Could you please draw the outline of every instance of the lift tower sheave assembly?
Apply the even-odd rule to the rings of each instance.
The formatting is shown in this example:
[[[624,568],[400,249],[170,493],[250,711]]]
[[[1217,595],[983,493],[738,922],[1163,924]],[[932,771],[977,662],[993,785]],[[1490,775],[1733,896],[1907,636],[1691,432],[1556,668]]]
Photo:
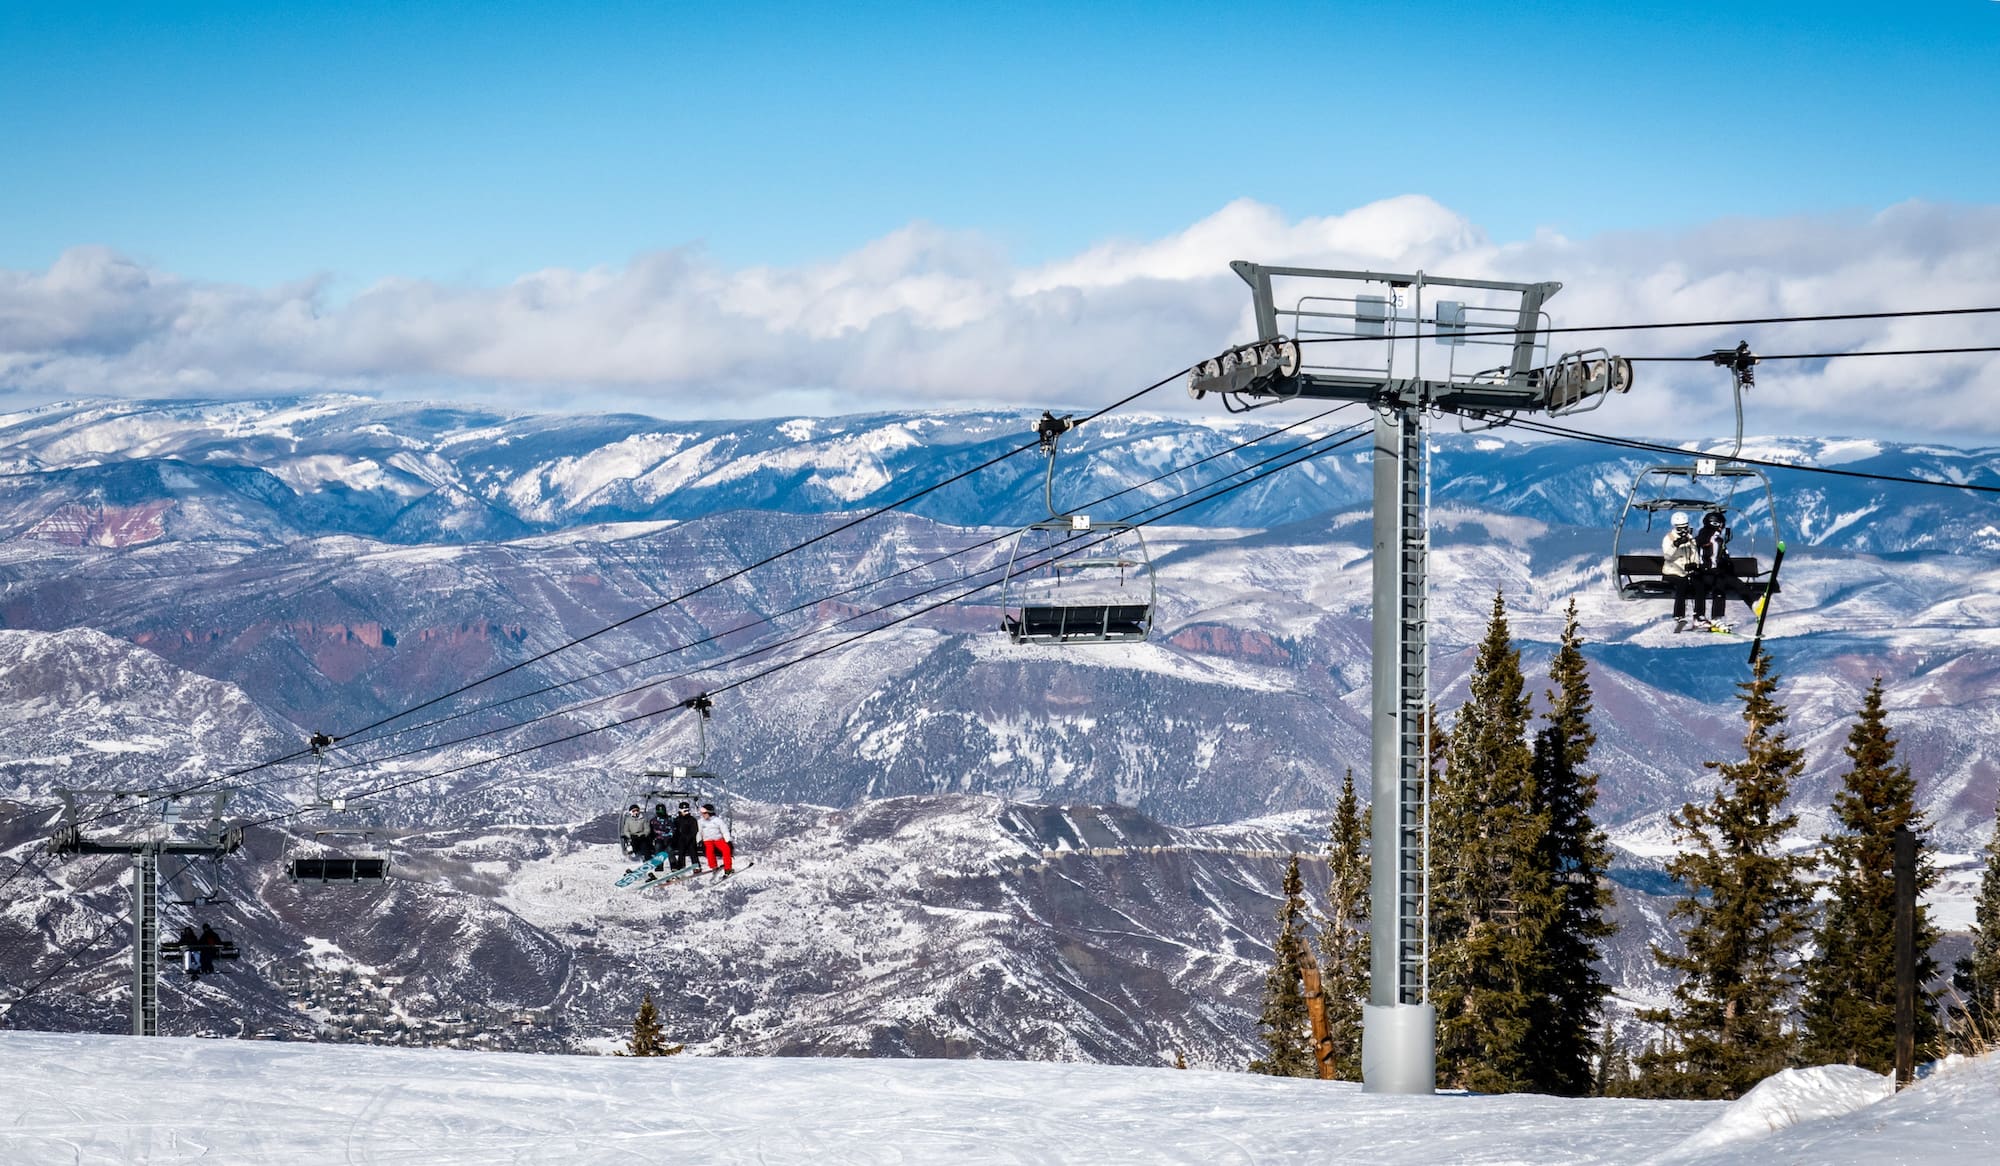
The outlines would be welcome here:
[[[1251,288],[1259,338],[1195,366],[1188,388],[1195,399],[1218,395],[1233,413],[1300,398],[1365,402],[1374,410],[1371,836],[1371,985],[1362,1034],[1364,1089],[1380,1093],[1430,1093],[1435,1085],[1435,1010],[1428,997],[1429,943],[1427,554],[1428,536],[1425,416],[1452,413],[1469,429],[1503,425],[1516,413],[1572,414],[1597,408],[1607,394],[1630,389],[1631,362],[1598,348],[1551,356],[1544,304],[1562,285],[1258,265],[1240,261],[1230,266]]]

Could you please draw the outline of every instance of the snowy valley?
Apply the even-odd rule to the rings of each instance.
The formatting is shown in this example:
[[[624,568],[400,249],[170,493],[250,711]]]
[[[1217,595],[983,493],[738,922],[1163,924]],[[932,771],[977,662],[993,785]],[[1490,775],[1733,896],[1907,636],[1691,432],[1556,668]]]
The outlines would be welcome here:
[[[1004,1058],[1235,1069],[1248,1060],[1283,856],[1319,849],[1342,770],[1365,770],[1367,742],[1367,454],[1360,445],[1191,511],[1152,531],[1163,617],[1153,643],[1068,651],[1006,644],[991,596],[975,596],[842,647],[879,605],[1004,559],[1004,542],[932,563],[1040,515],[1040,465],[1032,453],[554,657],[537,654],[687,592],[1024,441],[1029,420],[999,413],[675,424],[634,417],[564,418],[318,398],[260,403],[60,406],[0,418],[0,854],[35,865],[0,905],[0,991],[12,998],[127,908],[121,863],[36,860],[47,817],[17,821],[14,807],[52,805],[56,787],[140,788],[192,781],[296,751],[311,731],[346,732],[499,669],[532,660],[486,694],[367,732],[333,752],[326,778],[344,792],[412,781],[367,806],[372,822],[393,829],[394,881],[380,890],[294,887],[281,874],[288,833],[262,826],[218,873],[230,902],[214,909],[247,953],[230,975],[166,987],[163,1031],[562,1050],[603,1050],[649,991],[695,1053]],[[1732,699],[1744,641],[1675,635],[1607,585],[1608,532],[1638,458],[1597,448],[1439,434],[1433,636],[1436,697],[1448,716],[1497,587],[1537,679],[1573,597],[1579,605],[1597,692],[1601,816],[1618,844],[1619,936],[1608,959],[1624,1013],[1665,990],[1646,945],[1664,937],[1666,813],[1698,792],[1741,734]],[[1935,906],[1947,928],[1967,925],[1973,856],[1992,830],[2000,741],[2000,506],[1972,493],[1776,472],[1793,557],[1771,631],[1795,736],[1809,751],[1800,846],[1821,831],[1849,719],[1876,674],[1950,870]],[[676,701],[741,680],[708,725],[709,764],[731,777],[748,869],[727,883],[618,892],[614,818],[653,766],[695,759],[696,727]],[[1196,481],[1249,465],[1265,425],[1139,416],[1087,429],[1065,488],[1091,499],[1212,453]],[[129,971],[116,929],[8,1019],[8,1027],[119,1032]],[[2000,452],[1770,438],[1760,455],[1956,482],[1993,474]],[[297,761],[250,774],[230,813],[253,819],[289,812],[310,794],[311,766]],[[483,765],[481,759],[634,716],[634,724]],[[775,660],[827,652],[754,681]]]

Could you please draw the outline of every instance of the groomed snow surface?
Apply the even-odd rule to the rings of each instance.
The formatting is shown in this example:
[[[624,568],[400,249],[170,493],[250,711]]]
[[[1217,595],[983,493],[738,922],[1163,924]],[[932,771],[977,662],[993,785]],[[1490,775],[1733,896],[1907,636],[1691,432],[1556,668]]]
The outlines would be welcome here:
[[[1735,1104],[1551,1099],[1537,1096],[1404,1098],[1363,1095],[1356,1086],[1199,1071],[1020,1062],[726,1058],[630,1059],[0,1032],[0,1161],[13,1166],[46,1163],[634,1163],[1187,1163],[1356,1162],[1379,1163],[1968,1163],[2000,1160],[2000,1061],[1951,1063],[1902,1095],[1890,1095],[1881,1077],[1848,1067],[1781,1074]]]

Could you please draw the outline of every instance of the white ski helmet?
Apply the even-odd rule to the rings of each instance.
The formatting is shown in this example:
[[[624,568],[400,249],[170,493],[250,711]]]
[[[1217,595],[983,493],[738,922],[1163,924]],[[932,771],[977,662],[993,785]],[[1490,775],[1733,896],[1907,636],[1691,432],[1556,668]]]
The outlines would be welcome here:
[[[1677,511],[1672,514],[1671,525],[1675,528],[1685,528],[1690,526],[1690,520],[1688,514],[1684,512]]]

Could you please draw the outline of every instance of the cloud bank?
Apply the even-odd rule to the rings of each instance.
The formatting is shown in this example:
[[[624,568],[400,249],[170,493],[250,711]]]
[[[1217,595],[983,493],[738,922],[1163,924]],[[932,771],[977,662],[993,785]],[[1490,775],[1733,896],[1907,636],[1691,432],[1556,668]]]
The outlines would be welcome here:
[[[1878,214],[1716,222],[1688,230],[1496,242],[1464,217],[1424,196],[1401,196],[1330,216],[1297,219],[1244,199],[1164,239],[1106,242],[1044,265],[1015,265],[990,238],[915,223],[826,264],[728,270],[693,248],[644,254],[621,268],[535,271],[496,288],[391,279],[339,300],[322,277],[260,288],[184,278],[97,247],[75,247],[44,271],[0,270],[0,386],[18,401],[98,396],[227,396],[340,389],[396,397],[440,396],[520,407],[627,408],[668,416],[743,417],[924,407],[1085,405],[1118,397],[1252,334],[1247,290],[1226,268],[1230,259],[1565,283],[1550,308],[1562,326],[2000,304],[2000,208],[1904,204]],[[2000,358],[1982,355],[1774,364],[1763,370],[1751,406],[1754,431],[2000,437]],[[2000,315],[1957,318],[1602,335],[1590,339],[1627,354],[1688,354],[1746,339],[1763,352],[2000,344]],[[1602,428],[1664,436],[1711,432],[1725,419],[1727,378],[1708,366],[1645,364],[1636,391],[1595,416]],[[1154,395],[1151,406],[1195,408],[1175,388]]]

